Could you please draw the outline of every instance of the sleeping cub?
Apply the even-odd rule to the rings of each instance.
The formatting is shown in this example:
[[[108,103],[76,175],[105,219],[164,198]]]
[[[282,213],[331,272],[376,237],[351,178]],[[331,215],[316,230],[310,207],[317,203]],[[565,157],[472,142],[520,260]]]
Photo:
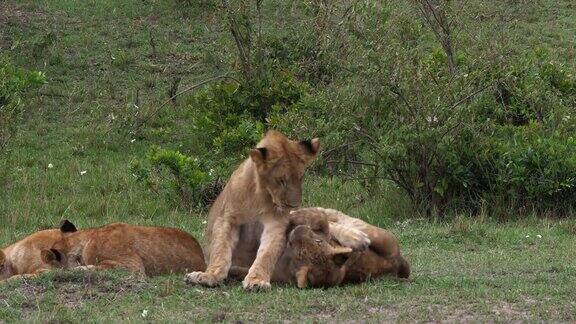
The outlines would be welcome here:
[[[204,271],[206,267],[202,250],[195,238],[183,231],[175,228],[138,226],[122,223],[115,223],[96,228],[78,231],[73,224],[66,220],[61,223],[60,230],[60,239],[49,249],[43,250],[41,255],[44,262],[53,266],[67,268],[98,269],[123,268],[135,273],[145,276],[152,276],[173,273],[185,273],[191,271]]]
[[[0,281],[10,278],[15,278],[25,276],[33,276],[49,269],[51,267],[41,261],[41,251],[49,248],[60,238],[60,234],[58,230],[51,229],[36,232],[8,246],[0,251]]]

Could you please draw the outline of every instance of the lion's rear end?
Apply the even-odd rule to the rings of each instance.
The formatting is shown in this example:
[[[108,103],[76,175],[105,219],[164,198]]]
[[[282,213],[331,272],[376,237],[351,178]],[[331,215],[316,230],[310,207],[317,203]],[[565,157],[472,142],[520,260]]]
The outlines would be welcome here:
[[[179,229],[162,227],[139,227],[135,238],[138,251],[137,252],[143,260],[147,275],[151,276],[156,275],[172,273],[184,273],[192,271],[204,271],[206,267],[204,256],[201,246],[195,238],[189,234]]]

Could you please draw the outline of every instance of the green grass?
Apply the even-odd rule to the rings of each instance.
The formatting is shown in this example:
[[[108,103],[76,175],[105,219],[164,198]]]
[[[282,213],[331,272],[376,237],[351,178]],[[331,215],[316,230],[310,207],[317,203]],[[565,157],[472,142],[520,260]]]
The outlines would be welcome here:
[[[64,217],[83,228],[118,221],[175,226],[187,230],[202,240],[204,213],[186,210],[168,190],[152,191],[135,180],[129,169],[130,160],[141,159],[153,144],[189,152],[195,145],[187,130],[186,111],[167,105],[138,136],[131,136],[123,125],[165,102],[173,78],[180,75],[184,86],[231,69],[235,49],[227,30],[209,1],[182,7],[175,1],[136,1],[8,0],[0,3],[0,49],[18,66],[45,71],[49,82],[25,99],[26,114],[20,130],[9,151],[0,156],[0,245],[5,245],[39,228],[51,227]],[[143,309],[149,311],[146,320],[161,321],[262,321],[301,320],[310,321],[381,320],[576,321],[575,282],[576,221],[570,220],[550,220],[527,217],[517,222],[498,223],[487,214],[476,218],[465,216],[442,222],[426,221],[413,216],[405,198],[385,183],[377,195],[366,190],[357,183],[326,179],[311,175],[306,182],[305,205],[336,208],[396,232],[413,268],[412,281],[379,280],[365,284],[327,290],[300,290],[290,287],[276,287],[269,293],[247,294],[235,283],[216,289],[187,287],[178,275],[141,281],[122,273],[54,273],[35,279],[0,285],[0,322],[27,321],[141,321]],[[541,43],[558,48],[558,58],[574,59],[575,15],[570,1],[555,2],[543,0],[541,12],[527,13],[528,18],[514,32],[527,35],[525,45]],[[296,20],[298,13],[287,9],[285,16]]]
[[[434,224],[417,220],[396,223],[390,227],[400,235],[403,248],[413,267],[413,278],[408,282],[383,279],[359,285],[325,290],[319,289],[301,290],[291,287],[275,286],[272,291],[264,293],[246,293],[235,283],[213,289],[185,286],[181,276],[165,276],[142,281],[123,273],[55,273],[36,279],[10,283],[0,289],[0,302],[7,307],[0,308],[0,317],[8,322],[19,319],[36,320],[92,320],[102,322],[122,320],[134,321],[141,320],[143,309],[148,311],[147,320],[178,321],[192,320],[197,321],[260,321],[303,320],[307,321],[358,320],[380,321],[385,320],[420,321],[438,320],[519,321],[575,321],[576,307],[573,296],[576,285],[573,279],[576,271],[573,260],[573,252],[576,247],[573,222],[537,221],[507,224],[462,220],[449,224]]]

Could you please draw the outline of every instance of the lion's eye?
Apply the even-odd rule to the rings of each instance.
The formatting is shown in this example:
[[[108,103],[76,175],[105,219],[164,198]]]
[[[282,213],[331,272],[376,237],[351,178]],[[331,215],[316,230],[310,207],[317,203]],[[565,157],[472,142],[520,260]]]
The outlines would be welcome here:
[[[315,242],[320,245],[322,242],[323,241],[319,239],[315,239]]]
[[[279,181],[278,179],[278,182],[282,187],[286,187],[286,181],[284,179],[280,179]]]

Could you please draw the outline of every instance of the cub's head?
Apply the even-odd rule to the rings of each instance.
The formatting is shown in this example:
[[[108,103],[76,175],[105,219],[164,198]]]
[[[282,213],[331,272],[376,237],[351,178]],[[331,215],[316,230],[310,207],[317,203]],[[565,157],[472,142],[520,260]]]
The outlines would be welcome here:
[[[280,133],[275,131],[268,131],[262,140],[258,143],[257,148],[250,151],[250,157],[256,166],[257,171],[261,184],[269,193],[275,206],[279,209],[295,208],[301,205],[302,201],[302,186],[304,174],[307,167],[316,157],[319,151],[320,145],[319,139],[296,141],[290,140]]]
[[[289,270],[295,279],[299,288],[312,287],[331,287],[339,285],[344,278],[345,272],[344,264],[353,252],[352,249],[344,247],[331,245],[326,234],[313,231],[312,228],[306,225],[298,225],[290,232],[286,248],[286,252],[290,261]]]
[[[63,267],[65,268],[70,267],[75,267],[79,265],[77,260],[69,255],[71,248],[69,240],[69,236],[77,231],[76,226],[67,220],[63,220],[60,224],[61,239],[54,243],[51,249],[46,249],[41,251],[41,258],[43,263],[51,267],[56,267],[54,268]]]

